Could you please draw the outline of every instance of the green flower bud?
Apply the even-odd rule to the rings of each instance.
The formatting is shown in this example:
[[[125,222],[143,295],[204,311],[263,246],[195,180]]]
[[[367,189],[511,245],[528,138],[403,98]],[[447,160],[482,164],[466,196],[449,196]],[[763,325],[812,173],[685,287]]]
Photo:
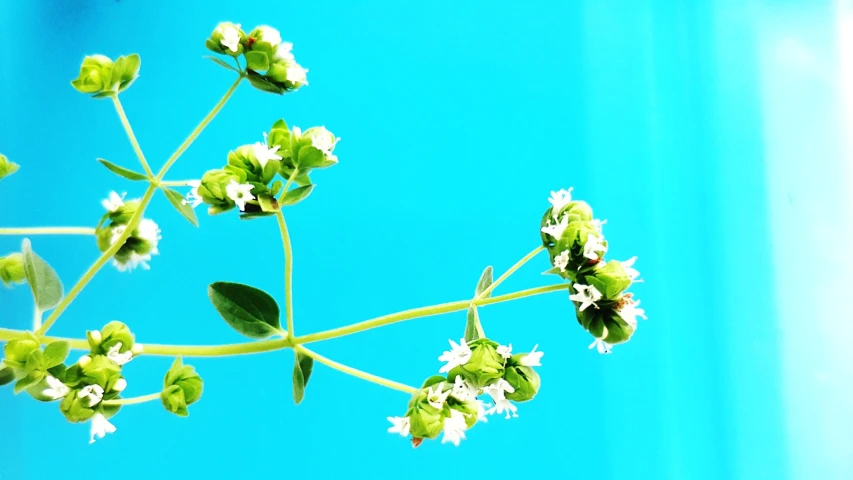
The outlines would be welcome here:
[[[15,163],[8,160],[6,156],[0,154],[0,179],[13,174],[19,170],[19,165]]]
[[[138,210],[140,206],[139,200],[129,200],[109,212],[108,217],[114,224],[123,225],[128,224]]]
[[[78,396],[79,390],[72,390],[71,393],[65,396],[60,403],[59,407],[60,411],[70,423],[79,423],[87,421],[95,414],[95,410],[89,405],[89,401],[87,397]]]
[[[268,79],[280,84],[288,91],[294,91],[307,84],[307,70],[293,60],[293,56],[288,54],[288,58],[282,58],[277,54],[273,58],[266,75]],[[279,48],[279,53],[283,48],[283,44]]]
[[[277,49],[282,42],[280,32],[275,28],[264,25],[256,28],[250,32],[247,42],[251,51],[259,51],[268,52],[270,56],[274,55]]]
[[[409,408],[405,416],[409,418],[410,433],[414,438],[435,438],[442,432],[445,416],[443,411],[444,407],[436,407],[430,403],[430,388],[425,388],[414,395],[409,404]],[[434,386],[436,389],[441,387]]]
[[[122,354],[133,353],[133,349],[135,344],[135,337],[127,325],[119,321],[112,321],[107,324],[99,331],[87,331],[87,338],[92,354],[95,355],[113,356]]]
[[[508,362],[503,378],[514,388],[514,392],[505,394],[507,399],[518,402],[524,402],[533,399],[540,387],[540,377],[531,366],[525,366],[520,363],[524,355],[514,355]]]
[[[307,129],[302,136],[303,141],[307,141],[308,145],[302,147],[298,153],[298,163],[300,167],[313,168],[324,168],[338,163],[338,157],[332,153],[335,147],[340,138],[336,136],[324,127],[320,126]]]
[[[178,356],[166,376],[164,382],[164,388],[161,394],[161,401],[165,408],[170,412],[180,416],[188,416],[187,406],[199,400],[203,392],[203,381],[192,366],[183,365],[182,359]]]
[[[104,355],[92,355],[92,360],[84,365],[78,363],[83,383],[90,384],[96,384],[108,392],[118,379],[121,378],[121,366],[106,356]]]
[[[232,181],[239,184],[247,182],[247,173],[243,170],[229,165],[223,169],[211,170],[205,173],[202,177],[200,185],[198,189],[198,194],[206,204],[210,206],[208,212],[212,215],[221,213],[234,208],[236,205],[232,199],[227,195],[227,187]]]
[[[237,169],[244,171],[246,175],[246,179],[243,183],[254,183],[266,185],[273,179],[278,169],[278,164],[276,160],[266,160],[263,166],[256,155],[256,149],[254,145],[243,145],[228,153],[228,165]]]
[[[124,241],[123,246],[113,255],[113,263],[119,271],[133,270],[136,266],[141,265],[147,270],[148,266],[147,261],[151,260],[151,256],[159,253],[157,247],[161,238],[159,226],[151,219],[143,218],[132,232]],[[99,227],[96,231],[96,239],[99,250],[103,252],[107,251],[113,244],[117,242],[126,231],[126,224],[114,222]]]
[[[0,257],[0,280],[8,287],[14,283],[24,283],[26,279],[23,263],[23,258],[21,253],[14,253],[6,257]]]
[[[461,401],[452,396],[449,396],[446,404],[452,409],[458,411],[463,414],[467,428],[471,428],[477,423],[480,406],[476,399],[473,399],[465,401]]]
[[[585,280],[588,284],[593,286],[602,294],[602,298],[606,300],[617,300],[622,293],[629,287],[632,282],[621,261],[611,260],[602,266],[594,269],[592,274],[586,276]]]
[[[468,343],[471,353],[469,360],[463,365],[459,365],[450,370],[448,377],[448,381],[455,381],[456,376],[460,376],[476,388],[481,388],[495,380],[502,377],[504,372],[505,359],[497,352],[498,344],[486,338],[481,338]]]
[[[206,42],[206,47],[210,50],[220,54],[224,54],[236,57],[243,53],[244,49],[243,45],[246,41],[246,35],[240,27],[241,26],[230,22],[220,22],[217,26],[209,38]]]
[[[91,93],[95,94],[112,90],[111,77],[114,64],[110,58],[102,55],[93,55],[85,57],[82,64],[78,78],[71,82],[75,89],[83,93]]]
[[[40,350],[41,346],[39,340],[28,331],[23,337],[11,340],[4,346],[4,363],[8,366],[14,368],[22,368],[26,365],[27,361],[33,352]]]

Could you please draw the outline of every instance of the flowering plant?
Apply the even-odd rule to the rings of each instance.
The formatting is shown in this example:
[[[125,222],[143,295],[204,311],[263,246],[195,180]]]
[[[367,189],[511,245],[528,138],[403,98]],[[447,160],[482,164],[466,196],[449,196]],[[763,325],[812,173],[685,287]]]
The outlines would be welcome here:
[[[195,368],[182,362],[185,357],[224,356],[288,349],[294,350],[293,395],[296,404],[303,400],[315,361],[342,372],[411,395],[402,416],[389,416],[390,432],[409,438],[414,446],[435,437],[458,446],[470,428],[496,414],[507,418],[518,417],[518,404],[534,399],[542,382],[535,368],[541,365],[543,354],[536,345],[524,352],[514,352],[512,344],[499,342],[486,336],[479,318],[479,307],[546,293],[569,291],[579,324],[594,337],[590,347],[609,354],[613,345],[629,341],[644,313],[627,289],[639,279],[633,261],[604,260],[609,245],[588,203],[571,199],[571,189],[553,192],[539,227],[541,244],[494,280],[492,267],[485,268],[471,298],[408,310],[325,331],[296,336],[292,304],[292,247],[283,209],[304,201],[314,190],[311,174],[339,163],[335,151],[339,139],[323,126],[301,129],[278,119],[260,141],[240,146],[228,152],[224,166],[206,171],[197,180],[173,181],[164,179],[169,170],[223,107],[244,80],[260,91],[282,95],[295,92],[307,84],[307,71],[296,62],[290,43],[283,42],[277,29],[262,25],[246,33],[238,24],[220,23],[205,43],[218,57],[207,57],[238,76],[227,92],[157,173],[152,170],[139,145],[119,98],[136,80],[141,63],[137,54],[111,59],[100,54],[86,57],[72,86],[80,92],[112,102],[144,172],[138,172],[102,159],[98,162],[121,178],[147,185],[141,197],[128,199],[125,193],[110,192],[102,202],[105,212],[94,227],[0,228],[2,235],[84,234],[94,236],[100,256],[67,293],[54,269],[34,251],[30,239],[24,238],[20,251],[0,257],[0,279],[6,286],[27,283],[35,299],[32,331],[0,329],[0,341],[5,342],[0,370],[0,385],[10,385],[15,394],[25,392],[40,402],[56,402],[68,422],[89,422],[91,442],[117,430],[111,420],[124,406],[159,400],[168,412],[186,417],[190,406],[202,398],[204,383]],[[220,281],[209,284],[208,297],[223,320],[239,333],[255,341],[229,345],[192,346],[141,344],[126,324],[114,320],[78,339],[49,337],[49,330],[95,275],[110,261],[121,272],[150,268],[162,237],[159,225],[144,214],[159,190],[183,218],[198,226],[195,209],[204,203],[210,215],[237,213],[243,220],[275,216],[283,247],[285,286],[283,312],[271,294],[247,285]],[[467,310],[464,335],[437,359],[444,364],[416,388],[349,367],[319,354],[306,345],[410,319]],[[124,395],[132,387],[123,374],[123,366],[144,354],[175,357],[159,392],[138,396]],[[561,279],[556,284],[492,296],[494,290],[542,250],[549,254],[549,273]],[[0,154],[0,179],[15,173],[20,167]],[[70,357],[71,349],[85,351],[81,357]],[[189,188],[184,194],[174,188]]]

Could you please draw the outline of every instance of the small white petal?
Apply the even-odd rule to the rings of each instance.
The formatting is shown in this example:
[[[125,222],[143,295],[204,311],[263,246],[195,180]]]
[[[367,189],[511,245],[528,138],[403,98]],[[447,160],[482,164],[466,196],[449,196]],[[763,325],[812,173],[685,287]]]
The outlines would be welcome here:
[[[112,433],[116,432],[116,427],[108,421],[104,415],[99,412],[94,415],[91,419],[90,438],[90,444],[95,443],[96,437],[101,440],[108,433]]]

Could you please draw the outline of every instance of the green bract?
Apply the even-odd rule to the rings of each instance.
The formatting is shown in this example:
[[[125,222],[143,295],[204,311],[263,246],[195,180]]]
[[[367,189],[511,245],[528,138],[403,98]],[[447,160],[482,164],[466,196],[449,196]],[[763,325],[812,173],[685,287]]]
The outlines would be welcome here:
[[[136,53],[126,57],[122,56],[117,58],[115,62],[103,55],[94,55],[85,57],[80,70],[79,77],[71,82],[73,87],[83,93],[93,94],[94,98],[99,98],[111,96],[126,89],[137,78],[140,65],[140,58]]]
[[[508,362],[503,378],[513,387],[514,392],[506,393],[506,398],[513,401],[522,402],[528,401],[534,398],[540,387],[540,379],[538,374],[532,367],[520,365],[520,360],[524,355],[514,355]]]
[[[198,189],[198,193],[204,202],[209,205],[208,213],[212,215],[218,214],[229,210],[235,208],[235,202],[227,195],[227,186],[232,182],[239,184],[245,183],[248,176],[246,172],[238,168],[228,165],[223,169],[209,170],[202,176],[201,183]]]
[[[244,50],[244,44],[246,41],[246,35],[240,27],[230,22],[221,22],[214,30],[209,38],[206,42],[206,47],[212,51],[220,54],[224,54],[236,57],[242,54]]]
[[[135,344],[135,337],[127,325],[119,321],[111,321],[100,330],[88,331],[86,335],[92,355],[123,355],[131,357],[140,354],[142,350],[141,345]]]
[[[445,417],[444,408],[431,405],[429,400],[430,394],[430,388],[423,388],[413,396],[409,403],[408,409],[405,416],[409,418],[411,435],[416,438],[427,438],[432,439],[437,437],[441,433],[443,426]],[[441,388],[437,386],[432,388]]]
[[[6,156],[0,154],[0,179],[13,174],[19,170],[19,166],[15,163],[8,160]]]
[[[467,343],[472,352],[470,358],[464,365],[460,365],[451,369],[448,376],[448,380],[452,382],[456,376],[461,376],[475,387],[480,388],[503,376],[505,360],[497,351],[499,344],[486,338],[481,338]]]
[[[25,281],[25,276],[22,253],[14,253],[4,257],[0,257],[0,279],[7,288],[14,283],[21,283]]]
[[[604,300],[615,300],[631,285],[632,281],[626,272],[621,261],[611,260],[605,264],[599,262],[600,267],[593,270],[590,275],[585,276],[585,280],[587,284],[592,285],[602,294]]]
[[[164,407],[170,412],[180,416],[188,416],[187,406],[199,400],[203,392],[203,381],[192,366],[187,365],[183,365],[181,357],[177,357],[165,377],[164,384],[164,388],[161,394],[161,400]]]

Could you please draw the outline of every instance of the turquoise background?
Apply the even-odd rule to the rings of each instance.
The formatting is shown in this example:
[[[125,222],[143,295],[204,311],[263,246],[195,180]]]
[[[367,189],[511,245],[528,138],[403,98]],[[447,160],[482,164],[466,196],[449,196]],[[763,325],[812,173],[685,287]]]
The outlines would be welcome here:
[[[541,1],[321,2],[1,1],[0,10],[0,150],[23,168],[0,187],[0,226],[93,226],[103,212],[99,202],[111,189],[140,197],[144,188],[116,177],[94,161],[100,157],[136,169],[138,164],[109,101],[94,101],[70,88],[84,54],[141,54],[141,77],[121,98],[146,155],[156,170],[232,83],[231,74],[202,58],[206,36],[221,20],[276,26],[309,73],[310,86],[281,98],[244,86],[168,175],[172,179],[194,178],[224,163],[229,148],[256,142],[278,117],[301,127],[324,125],[341,137],[338,166],[315,174],[316,189],[308,201],[286,211],[294,242],[296,331],[316,332],[404,309],[467,298],[486,264],[502,271],[538,244],[538,224],[551,190],[570,187],[604,219],[611,259],[637,257],[645,282],[633,288],[649,316],[630,343],[603,357],[586,348],[591,338],[578,325],[562,292],[482,309],[487,335],[522,352],[537,344],[545,352],[540,395],[519,409],[519,418],[478,425],[460,448],[427,441],[418,450],[387,432],[387,416],[405,413],[406,396],[317,365],[302,406],[294,407],[290,390],[292,353],[280,352],[238,358],[189,360],[206,379],[204,396],[186,420],[166,414],[158,403],[127,407],[114,420],[119,432],[88,446],[88,425],[69,425],[52,405],[0,391],[0,479],[207,477],[415,478],[444,475],[482,475],[512,478],[714,479],[853,478],[849,335],[850,186],[851,6],[841,1]],[[106,267],[70,307],[51,333],[77,337],[116,318],[130,324],[140,342],[202,344],[240,342],[207,301],[206,285],[219,279],[253,284],[282,299],[281,252],[274,220],[242,222],[233,215],[201,218],[201,229],[190,227],[160,195],[147,212],[164,230],[151,270],[123,274]],[[439,368],[438,355],[464,330],[464,313],[413,321],[314,345],[323,355],[404,383],[417,384]],[[36,237],[32,242],[70,287],[99,254],[90,237]],[[158,391],[171,359],[147,357],[127,365],[128,396]],[[27,288],[0,291],[0,326],[28,329],[32,304]],[[499,288],[501,293],[550,283],[542,255]],[[0,254],[19,249],[20,237],[2,237]]]

